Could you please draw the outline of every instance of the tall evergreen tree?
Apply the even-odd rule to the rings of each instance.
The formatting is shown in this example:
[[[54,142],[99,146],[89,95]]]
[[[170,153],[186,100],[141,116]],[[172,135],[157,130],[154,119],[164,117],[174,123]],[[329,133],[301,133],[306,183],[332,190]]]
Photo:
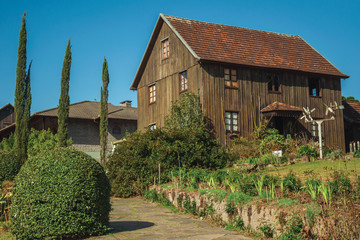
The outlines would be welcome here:
[[[108,64],[106,60],[106,58],[104,58],[102,74],[102,79],[103,85],[101,88],[101,101],[100,106],[101,104],[100,119],[100,140],[101,152],[100,150],[101,163],[105,164],[106,160],[106,149],[107,143],[108,121],[108,87],[109,81]]]
[[[70,41],[69,39],[68,44],[65,53],[61,77],[61,92],[59,101],[58,112],[58,131],[59,143],[61,147],[66,147],[67,145],[67,138],[68,130],[67,125],[69,113],[69,107],[70,103],[69,92],[70,71],[71,65],[71,48]]]
[[[15,149],[18,159],[22,163],[26,161],[27,157],[27,139],[29,131],[29,123],[31,102],[30,85],[30,71],[31,63],[26,74],[26,64],[27,60],[26,51],[27,38],[26,25],[25,16],[26,18],[26,13],[24,13],[22,19],[22,24],[20,30],[19,36],[18,57],[16,73],[15,103],[15,113],[16,117],[15,134]]]

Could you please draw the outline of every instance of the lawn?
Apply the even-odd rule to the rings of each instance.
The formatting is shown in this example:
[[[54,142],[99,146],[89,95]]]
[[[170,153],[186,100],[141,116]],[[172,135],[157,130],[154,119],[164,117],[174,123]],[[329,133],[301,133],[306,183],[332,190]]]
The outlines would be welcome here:
[[[355,159],[347,160],[342,159],[333,161],[327,160],[321,160],[310,162],[304,162],[298,163],[291,165],[276,167],[271,167],[264,170],[264,171],[275,176],[285,176],[291,171],[297,176],[304,180],[310,176],[314,176],[320,178],[324,180],[328,179],[334,171],[345,171],[351,180],[355,180],[360,174],[360,158],[353,158]]]

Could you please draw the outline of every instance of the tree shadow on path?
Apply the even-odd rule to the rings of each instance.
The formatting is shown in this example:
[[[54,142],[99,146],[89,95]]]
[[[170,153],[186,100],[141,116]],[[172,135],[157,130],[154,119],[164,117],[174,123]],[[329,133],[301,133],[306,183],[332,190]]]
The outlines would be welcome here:
[[[151,222],[139,221],[113,221],[111,222],[110,223],[110,227],[113,229],[109,232],[114,233],[116,233],[128,231],[134,231],[140,229],[151,227],[155,225],[155,224]]]

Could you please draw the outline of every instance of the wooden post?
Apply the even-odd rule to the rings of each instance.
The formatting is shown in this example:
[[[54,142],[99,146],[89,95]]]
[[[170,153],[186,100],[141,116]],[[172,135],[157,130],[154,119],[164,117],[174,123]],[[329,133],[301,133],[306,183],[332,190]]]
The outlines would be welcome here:
[[[319,145],[320,159],[323,159],[323,155],[322,142],[322,136],[321,125],[323,121],[321,120],[317,120],[315,121],[318,125],[318,131],[319,141]]]
[[[360,141],[357,141],[357,150],[360,150]]]
[[[351,153],[354,152],[353,145],[353,143],[349,143],[350,151]]]

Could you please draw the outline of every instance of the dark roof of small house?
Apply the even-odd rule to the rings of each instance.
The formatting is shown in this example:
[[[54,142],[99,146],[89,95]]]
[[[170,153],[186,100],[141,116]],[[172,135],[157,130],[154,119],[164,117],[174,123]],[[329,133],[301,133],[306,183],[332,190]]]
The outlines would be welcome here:
[[[271,104],[267,106],[261,110],[262,113],[276,111],[291,111],[302,112],[302,108],[295,106],[294,106],[276,101]]]
[[[14,108],[12,104],[9,103],[5,105],[0,108],[0,111],[4,109],[9,106],[12,106],[10,107]]]
[[[348,121],[360,123],[360,103],[358,102],[351,102],[343,101],[344,108],[343,112],[345,120],[349,120]]]
[[[69,113],[69,118],[88,119],[95,119],[99,118],[100,112],[100,102],[90,101],[84,101],[76,103],[70,104]],[[137,109],[132,107],[115,106],[108,102],[108,118],[111,119],[137,120]],[[57,117],[57,112],[58,108],[54,108],[42,111],[33,114],[32,116],[42,116]]]
[[[150,53],[163,22],[169,25],[169,26],[197,60],[220,62],[249,66],[260,67],[275,69],[283,69],[335,76],[343,78],[349,78],[344,74],[299,36],[250,29],[226,25],[203,22],[160,14],[159,18],[133,83],[130,89],[135,90],[143,72]]]

